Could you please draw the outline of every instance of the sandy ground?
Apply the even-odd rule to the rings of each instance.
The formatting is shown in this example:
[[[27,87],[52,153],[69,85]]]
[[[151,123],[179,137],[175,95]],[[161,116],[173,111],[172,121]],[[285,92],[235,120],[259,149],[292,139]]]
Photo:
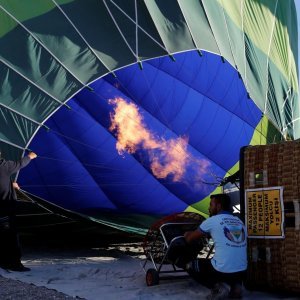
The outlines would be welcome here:
[[[40,246],[38,240],[33,245],[24,249],[23,263],[31,268],[31,272],[9,272],[0,268],[0,299],[82,299],[95,300],[99,299],[112,300],[120,299],[124,300],[135,299],[166,299],[179,300],[205,299],[209,293],[208,289],[202,286],[189,277],[181,278],[177,277],[167,280],[160,280],[160,285],[148,287],[145,281],[145,273],[142,266],[145,258],[140,242],[112,243],[108,245],[86,245],[82,246],[70,245]],[[246,290],[243,299],[300,299],[300,298]],[[151,262],[147,262],[146,269],[154,267]]]
[[[45,287],[38,287],[32,284],[25,283],[17,280],[10,279],[0,276],[0,299],[15,299],[19,300],[28,299],[36,300],[49,299],[63,300],[64,299],[77,299],[66,295],[55,290],[52,290]]]

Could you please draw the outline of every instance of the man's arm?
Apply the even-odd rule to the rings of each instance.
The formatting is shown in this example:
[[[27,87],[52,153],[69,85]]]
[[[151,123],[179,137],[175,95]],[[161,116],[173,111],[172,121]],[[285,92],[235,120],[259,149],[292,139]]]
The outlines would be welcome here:
[[[22,168],[28,165],[31,160],[36,158],[37,156],[34,152],[30,152],[27,156],[23,157],[20,161],[14,162],[16,161],[6,161],[6,166],[8,175],[10,175],[14,174],[20,170]]]
[[[191,243],[193,241],[201,239],[199,238],[207,237],[207,234],[206,234],[199,229],[195,229],[197,230],[185,232],[184,236],[186,241],[189,243]]]

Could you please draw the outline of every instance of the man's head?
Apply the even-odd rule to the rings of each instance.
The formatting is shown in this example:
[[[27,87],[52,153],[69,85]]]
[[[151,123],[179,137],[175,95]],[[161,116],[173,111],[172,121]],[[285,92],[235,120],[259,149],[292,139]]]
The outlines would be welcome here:
[[[229,196],[226,194],[215,194],[210,196],[211,202],[210,200],[209,212],[210,216],[212,216],[216,215],[221,211],[231,211],[231,202]]]

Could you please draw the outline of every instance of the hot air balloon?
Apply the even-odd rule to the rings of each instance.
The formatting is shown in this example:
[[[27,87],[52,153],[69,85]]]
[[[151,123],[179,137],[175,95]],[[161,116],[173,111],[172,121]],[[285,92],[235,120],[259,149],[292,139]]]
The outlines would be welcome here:
[[[128,231],[146,228],[156,218],[174,213],[188,211],[207,215],[209,195],[217,191],[222,179],[239,171],[239,149],[246,145],[266,144],[288,139],[298,139],[300,135],[297,65],[297,34],[295,6],[293,0],[233,0],[138,0],[52,0],[34,1],[0,0],[1,33],[0,38],[1,81],[0,108],[0,147],[7,158],[15,159],[25,154],[29,148],[38,153],[38,158],[18,174],[19,184],[30,194],[68,210],[84,215],[93,220]]]

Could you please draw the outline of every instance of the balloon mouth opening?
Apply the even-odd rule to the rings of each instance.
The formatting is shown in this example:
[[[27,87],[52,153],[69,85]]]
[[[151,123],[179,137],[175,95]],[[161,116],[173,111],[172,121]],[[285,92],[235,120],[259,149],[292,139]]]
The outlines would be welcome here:
[[[203,199],[218,187],[228,170],[238,162],[240,147],[249,144],[255,128],[261,116],[260,111],[258,118],[255,105],[247,99],[247,92],[237,71],[227,62],[223,62],[220,56],[203,51],[201,57],[196,50],[175,54],[173,62],[168,56],[144,61],[142,70],[137,63],[115,71],[116,77],[109,74],[90,84],[92,90],[84,89],[74,96],[68,103],[72,110],[62,107],[47,120],[46,124],[50,131],[40,130],[32,141],[29,147],[37,152],[42,159],[29,166],[20,175],[21,183],[32,193],[72,210],[97,209],[105,211],[122,211],[122,207],[128,211],[158,215],[181,211]],[[30,172],[42,174],[41,178],[35,176],[33,182]],[[58,200],[55,195],[61,195]]]

